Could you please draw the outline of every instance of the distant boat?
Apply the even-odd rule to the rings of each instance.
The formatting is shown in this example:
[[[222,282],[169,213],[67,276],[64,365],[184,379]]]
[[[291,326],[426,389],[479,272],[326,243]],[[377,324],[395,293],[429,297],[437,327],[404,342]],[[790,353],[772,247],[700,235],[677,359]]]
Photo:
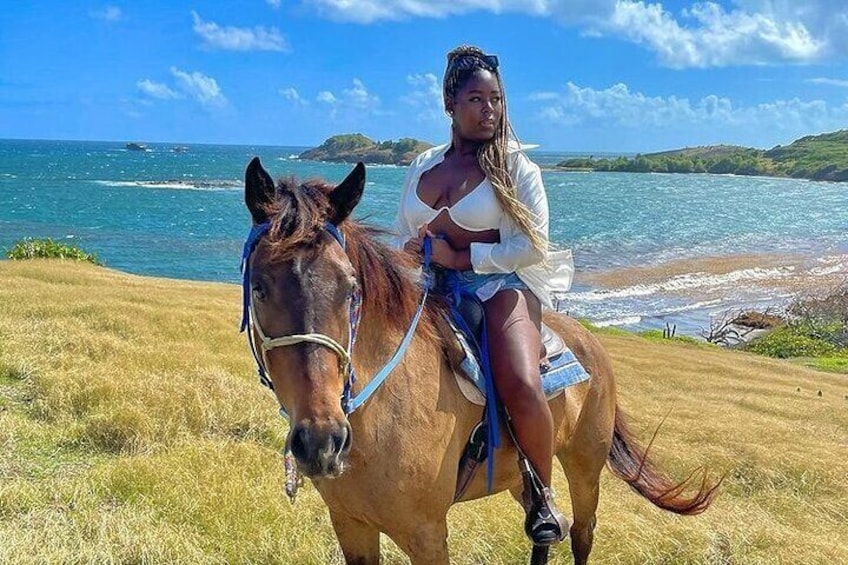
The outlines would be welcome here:
[[[175,153],[183,153],[188,152],[189,148],[187,146],[180,145],[172,147],[171,151]]]
[[[126,149],[130,151],[151,151],[146,145],[134,142],[130,142],[125,145]]]

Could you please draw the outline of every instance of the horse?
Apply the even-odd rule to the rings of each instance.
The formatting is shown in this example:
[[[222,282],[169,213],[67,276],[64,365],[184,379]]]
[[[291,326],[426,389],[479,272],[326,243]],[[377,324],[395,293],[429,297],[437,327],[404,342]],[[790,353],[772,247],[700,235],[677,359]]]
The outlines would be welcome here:
[[[324,501],[346,563],[364,565],[380,562],[380,532],[389,536],[414,564],[449,564],[446,517],[451,504],[507,490],[521,502],[522,483],[518,466],[515,446],[503,432],[489,491],[485,474],[479,472],[457,502],[454,498],[458,465],[470,433],[481,418],[481,408],[465,400],[455,380],[455,347],[437,299],[422,303],[422,286],[415,258],[380,241],[387,233],[349,218],[362,197],[366,168],[359,162],[337,187],[315,179],[300,184],[291,178],[275,182],[255,157],[245,172],[245,202],[254,224],[243,255],[245,325],[259,369],[291,422],[287,444],[301,472],[309,478]],[[568,532],[575,564],[586,564],[592,547],[601,472],[605,465],[636,492],[661,509],[684,515],[702,513],[712,502],[719,483],[708,484],[706,477],[686,494],[691,478],[677,484],[660,471],[628,428],[617,401],[611,359],[590,331],[564,314],[548,312],[543,321],[563,338],[592,378],[571,387],[549,402],[555,424],[555,455],[566,472],[573,519]],[[361,392],[390,358],[397,363],[371,397],[351,412],[349,395]],[[413,334],[408,331],[412,320],[419,321]]]

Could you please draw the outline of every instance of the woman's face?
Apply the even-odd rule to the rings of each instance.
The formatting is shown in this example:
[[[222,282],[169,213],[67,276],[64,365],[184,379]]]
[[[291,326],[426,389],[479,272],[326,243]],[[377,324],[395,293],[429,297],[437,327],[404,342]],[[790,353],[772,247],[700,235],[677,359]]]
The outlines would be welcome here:
[[[481,69],[475,72],[462,88],[455,95],[452,106],[449,110],[453,112],[453,121],[455,132],[460,138],[471,141],[484,142],[490,140],[494,136],[503,114],[502,94],[496,76],[489,71]]]

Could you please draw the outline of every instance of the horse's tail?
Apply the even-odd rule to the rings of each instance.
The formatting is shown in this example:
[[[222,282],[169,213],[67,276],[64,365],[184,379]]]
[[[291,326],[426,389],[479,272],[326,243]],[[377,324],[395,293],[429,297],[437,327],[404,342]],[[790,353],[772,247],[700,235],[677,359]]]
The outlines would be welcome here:
[[[658,507],[681,515],[694,515],[705,511],[712,503],[723,478],[712,484],[708,481],[706,468],[697,468],[683,481],[676,483],[659,470],[648,457],[648,452],[659,429],[658,427],[647,447],[643,448],[625,423],[624,416],[620,408],[616,405],[614,432],[611,449],[606,462],[613,474],[627,482],[632,489]],[[684,493],[693,482],[700,483],[695,491],[689,494]],[[699,481],[694,478],[701,471]]]

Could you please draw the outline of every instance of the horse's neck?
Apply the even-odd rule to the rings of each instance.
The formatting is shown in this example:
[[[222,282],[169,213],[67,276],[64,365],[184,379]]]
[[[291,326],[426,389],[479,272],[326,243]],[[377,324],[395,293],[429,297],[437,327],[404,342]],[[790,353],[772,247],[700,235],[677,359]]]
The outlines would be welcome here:
[[[381,395],[381,401],[410,407],[417,405],[416,410],[422,406],[428,406],[441,396],[440,389],[451,384],[446,380],[450,373],[441,344],[436,340],[414,334],[410,345],[403,353],[403,357],[400,363],[387,377],[381,388],[388,388],[392,394]],[[361,390],[387,363],[395,353],[405,333],[385,326],[385,322],[377,317],[372,318],[365,314],[363,318],[352,356],[358,379],[356,390]]]

